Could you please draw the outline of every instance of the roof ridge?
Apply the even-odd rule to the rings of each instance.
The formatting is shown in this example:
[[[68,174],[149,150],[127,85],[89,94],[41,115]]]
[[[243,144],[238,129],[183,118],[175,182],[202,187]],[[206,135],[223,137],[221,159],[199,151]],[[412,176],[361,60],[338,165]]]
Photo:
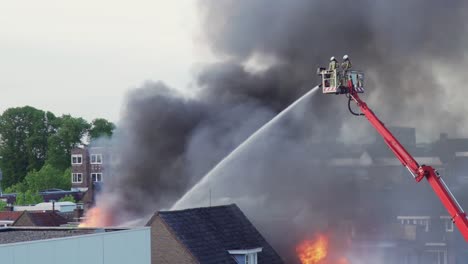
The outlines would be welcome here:
[[[221,208],[225,207],[227,208],[232,207],[236,207],[238,208],[236,204],[234,203],[226,205],[209,206],[205,207],[203,207],[189,208],[177,210],[170,210],[162,211],[158,211],[158,214],[172,213],[179,212],[185,212],[199,210],[206,210],[212,208]]]

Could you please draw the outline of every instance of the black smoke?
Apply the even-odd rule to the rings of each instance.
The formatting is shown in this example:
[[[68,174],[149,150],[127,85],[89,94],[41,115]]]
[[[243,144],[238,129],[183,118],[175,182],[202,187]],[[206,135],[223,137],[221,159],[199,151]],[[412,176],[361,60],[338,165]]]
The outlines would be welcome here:
[[[246,0],[228,1],[206,0],[198,2],[202,33],[207,44],[220,61],[202,67],[189,96],[182,94],[160,82],[146,84],[129,94],[116,139],[120,157],[114,172],[117,180],[108,183],[107,191],[118,201],[112,206],[128,213],[130,218],[140,216],[162,208],[168,208],[225,156],[265,123],[317,84],[316,68],[327,64],[330,56],[350,55],[354,68],[366,71],[367,101],[385,121],[394,125],[405,125],[418,128],[418,135],[423,140],[433,139],[440,131],[461,134],[467,126],[464,103],[459,96],[463,94],[468,80],[464,71],[467,67],[467,2],[459,0],[372,1],[368,0],[344,1],[324,1],[294,0],[290,1]],[[302,215],[287,216],[304,226],[309,219],[314,223],[338,217],[340,212],[366,202],[375,196],[360,193],[362,188],[354,181],[339,183],[336,177],[309,179],[310,173],[334,176],[334,172],[317,165],[303,165],[311,157],[323,157],[340,151],[336,149],[314,149],[311,142],[342,141],[347,143],[366,138],[370,131],[365,121],[349,121],[344,98],[320,96],[312,102],[302,118],[308,122],[286,122],[291,129],[279,129],[276,139],[285,141],[270,150],[291,154],[286,160],[276,156],[266,156],[266,161],[281,165],[283,169],[257,179],[269,183],[254,191],[263,199],[250,203],[265,207],[276,213],[291,203]],[[320,210],[330,199],[330,193],[342,193],[343,205],[335,202],[325,210]],[[289,187],[283,185],[282,177],[294,172],[296,184]],[[278,229],[278,225],[268,224],[259,217],[262,230]],[[262,66],[260,70],[252,70],[251,64]],[[291,195],[292,199],[284,198],[281,192]],[[245,174],[250,172],[242,169],[236,173]],[[241,181],[239,188],[250,183]],[[273,206],[267,201],[275,201],[278,206]],[[323,196],[323,185],[328,194]],[[278,142],[267,141],[274,146]]]
[[[317,66],[326,64],[329,57],[333,55],[339,58],[346,53],[350,55],[355,67],[366,72],[368,89],[372,103],[386,102],[378,106],[385,119],[411,126],[419,125],[423,130],[433,130],[434,126],[425,121],[431,119],[439,120],[438,126],[445,127],[449,130],[461,132],[462,128],[454,120],[461,119],[465,120],[463,110],[458,103],[453,106],[454,96],[464,92],[463,84],[467,79],[460,74],[460,69],[466,68],[467,26],[466,9],[468,4],[463,0],[435,1],[376,1],[368,0],[346,1],[313,1],[301,0],[272,2],[267,0],[249,1],[200,1],[199,6],[207,42],[215,53],[241,63],[255,55],[275,57],[280,63],[269,70],[279,67],[295,74],[291,76],[297,81],[309,79]],[[297,96],[297,89],[290,85],[287,92]],[[424,136],[431,136],[431,132],[422,132]]]

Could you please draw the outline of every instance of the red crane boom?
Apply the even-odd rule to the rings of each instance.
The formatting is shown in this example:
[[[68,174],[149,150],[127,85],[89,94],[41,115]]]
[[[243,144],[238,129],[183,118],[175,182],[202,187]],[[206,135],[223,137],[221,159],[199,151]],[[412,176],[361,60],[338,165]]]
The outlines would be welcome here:
[[[322,81],[321,85],[324,94],[346,94],[348,97],[348,105],[349,109],[352,114],[365,116],[382,137],[387,145],[390,149],[400,161],[409,171],[418,183],[424,178],[426,179],[448,212],[453,222],[461,233],[465,240],[468,242],[468,221],[465,213],[439,174],[433,167],[419,164],[385,126],[363,100],[359,97],[359,93],[364,93],[364,73],[352,70],[345,70],[341,71],[338,69],[328,70],[324,68],[318,68],[317,73],[321,75]],[[351,101],[355,101],[362,113],[357,113],[353,112],[350,105]]]
[[[468,242],[468,221],[465,213],[437,171],[432,166],[420,165],[418,163],[384,125],[367,105],[351,87],[349,95],[351,99],[355,101],[361,110],[362,114],[367,118],[372,125],[383,138],[386,144],[400,161],[411,173],[417,182],[420,182],[424,177],[426,179],[448,212],[453,222],[457,227],[466,241]]]

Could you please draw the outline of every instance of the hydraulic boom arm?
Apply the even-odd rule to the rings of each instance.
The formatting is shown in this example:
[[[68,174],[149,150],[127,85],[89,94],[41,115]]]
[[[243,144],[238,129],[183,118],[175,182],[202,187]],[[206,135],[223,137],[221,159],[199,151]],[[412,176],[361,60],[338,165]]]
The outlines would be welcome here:
[[[424,165],[419,165],[416,160],[412,157],[393,135],[384,125],[367,105],[364,101],[362,101],[351,83],[348,87],[349,91],[349,100],[354,100],[359,107],[362,113],[369,121],[372,125],[383,138],[385,142],[399,160],[411,173],[417,182],[420,182],[425,177],[434,191],[441,201],[444,206],[447,210],[452,220],[460,231],[465,240],[468,242],[468,221],[465,213],[437,171],[433,167]]]

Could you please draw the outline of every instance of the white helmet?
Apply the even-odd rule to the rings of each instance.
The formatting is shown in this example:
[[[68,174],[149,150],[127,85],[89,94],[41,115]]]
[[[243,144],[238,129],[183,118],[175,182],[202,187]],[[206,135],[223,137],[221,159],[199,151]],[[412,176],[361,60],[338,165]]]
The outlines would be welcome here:
[[[330,61],[334,61],[335,59],[335,57],[333,55],[330,59]]]
[[[348,59],[348,55],[344,55],[343,58],[343,60],[347,60]]]

